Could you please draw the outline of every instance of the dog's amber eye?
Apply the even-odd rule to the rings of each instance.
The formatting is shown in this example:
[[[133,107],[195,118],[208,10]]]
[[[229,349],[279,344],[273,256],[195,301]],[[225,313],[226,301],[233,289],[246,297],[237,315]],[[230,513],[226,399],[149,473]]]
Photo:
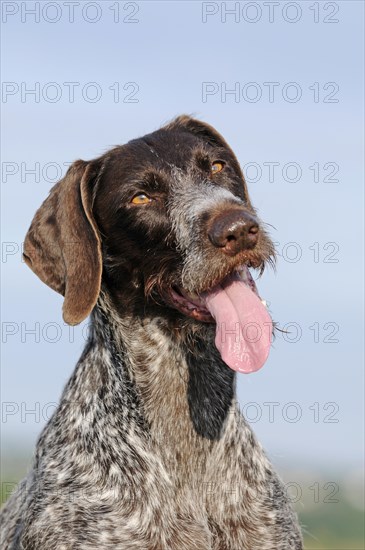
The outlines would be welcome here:
[[[224,163],[219,161],[216,161],[212,163],[211,170],[213,174],[215,174],[222,171],[224,167]]]
[[[136,205],[144,205],[149,203],[153,200],[150,197],[143,193],[142,193],[135,195],[131,202]]]

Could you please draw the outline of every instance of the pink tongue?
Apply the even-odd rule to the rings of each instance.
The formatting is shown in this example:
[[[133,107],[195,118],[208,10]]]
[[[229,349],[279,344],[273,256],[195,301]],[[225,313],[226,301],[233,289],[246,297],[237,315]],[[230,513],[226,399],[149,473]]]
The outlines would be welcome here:
[[[220,285],[213,290],[204,294],[206,306],[216,322],[217,326],[215,342],[223,360],[233,370],[245,373],[257,371],[263,366],[269,354],[272,330],[272,320],[266,308],[261,302],[258,296],[242,281],[237,278],[222,286]]]

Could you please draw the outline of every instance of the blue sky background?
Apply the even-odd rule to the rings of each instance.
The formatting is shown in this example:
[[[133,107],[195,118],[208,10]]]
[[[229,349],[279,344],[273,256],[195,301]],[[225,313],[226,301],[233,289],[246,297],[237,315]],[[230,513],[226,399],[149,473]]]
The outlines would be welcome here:
[[[95,24],[82,18],[83,1],[75,10],[75,21],[70,24],[68,8],[61,1],[42,14],[38,23],[20,7],[34,8],[35,3],[3,2],[2,77],[6,91],[34,87],[37,81],[41,90],[38,103],[32,95],[3,94],[2,195],[2,381],[4,454],[14,445],[32,446],[71,373],[84,345],[83,326],[70,329],[61,320],[61,297],[42,284],[21,261],[20,246],[33,216],[64,164],[78,158],[91,159],[114,145],[150,132],[179,113],[192,113],[216,127],[232,146],[241,164],[255,163],[262,168],[262,176],[248,186],[262,218],[275,227],[271,233],[280,254],[276,274],[267,270],[259,284],[261,295],[270,302],[274,319],[282,326],[290,322],[294,332],[285,339],[278,335],[265,368],[251,376],[239,375],[238,390],[240,401],[265,448],[277,464],[354,468],[361,463],[363,450],[363,241],[363,2],[353,1],[317,4],[318,14],[310,8],[313,2],[297,2],[291,9],[281,2],[271,23],[267,6],[257,1],[250,10],[222,20],[221,3],[181,2],[155,2],[119,3],[120,22],[113,22],[116,2],[92,2],[84,13],[89,20],[101,15]],[[253,82],[263,97],[255,103],[228,95],[223,102],[220,93],[202,99],[203,82],[215,82],[220,92],[225,82],[227,89]],[[296,103],[282,99],[283,87],[292,81],[303,93]],[[98,102],[89,102],[81,95],[94,90],[88,83],[95,82],[103,94]],[[139,87],[132,103],[122,101],[133,88],[122,89],[130,81]],[[301,178],[294,183],[295,173],[282,168],[293,161],[301,168]],[[336,102],[323,102],[334,88],[323,88],[331,81],[337,85]],[[65,82],[76,82],[74,103],[70,103]],[[54,81],[62,92],[59,101],[51,102],[55,89],[46,85]],[[281,163],[270,182],[267,162]],[[272,103],[265,82],[278,82]],[[34,167],[39,162],[40,182],[24,170]],[[337,182],[322,181],[338,165]],[[120,102],[115,102],[111,86],[119,82]],[[203,9],[219,10],[202,22]],[[122,22],[138,7],[134,23]],[[319,182],[314,182],[314,164],[320,167]],[[274,416],[270,418],[268,402],[275,402]],[[319,102],[314,102],[314,82],[319,90]],[[255,180],[255,164],[246,173]],[[294,343],[285,340],[294,339],[298,329],[302,336]],[[26,414],[26,409],[40,410],[38,415]],[[38,336],[26,331],[37,326]],[[284,20],[299,16],[296,23]],[[325,17],[339,22],[324,23]]]

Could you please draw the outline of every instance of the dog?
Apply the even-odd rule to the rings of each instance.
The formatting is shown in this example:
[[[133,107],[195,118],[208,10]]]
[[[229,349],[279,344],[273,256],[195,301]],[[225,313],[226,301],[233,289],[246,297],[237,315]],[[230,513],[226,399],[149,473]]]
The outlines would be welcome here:
[[[283,485],[239,409],[236,394],[236,372],[251,373],[264,365],[270,345],[272,328],[270,316],[261,300],[248,268],[261,270],[274,259],[274,247],[251,203],[244,178],[235,155],[222,136],[211,126],[183,114],[157,131],[113,149],[93,161],[75,161],[63,179],[55,185],[33,219],[24,244],[24,260],[42,281],[64,296],[63,319],[73,326],[91,315],[91,331],[86,347],[63,393],[60,404],[39,438],[31,471],[10,498],[2,511],[2,549],[7,550],[136,550],[298,550],[303,548],[298,520]]]

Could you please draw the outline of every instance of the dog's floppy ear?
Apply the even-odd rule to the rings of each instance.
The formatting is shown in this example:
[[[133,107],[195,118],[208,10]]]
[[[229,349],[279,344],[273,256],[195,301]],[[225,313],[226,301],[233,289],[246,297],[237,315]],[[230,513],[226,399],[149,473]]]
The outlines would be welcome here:
[[[37,211],[26,236],[24,246],[24,259],[27,264],[43,282],[64,296],[63,315],[65,322],[72,325],[79,323],[87,317],[95,305],[100,291],[102,268],[101,243],[97,227],[92,212],[92,184],[97,175],[99,166],[96,160],[91,162],[77,161],[69,169],[64,178],[52,188],[48,197]]]

